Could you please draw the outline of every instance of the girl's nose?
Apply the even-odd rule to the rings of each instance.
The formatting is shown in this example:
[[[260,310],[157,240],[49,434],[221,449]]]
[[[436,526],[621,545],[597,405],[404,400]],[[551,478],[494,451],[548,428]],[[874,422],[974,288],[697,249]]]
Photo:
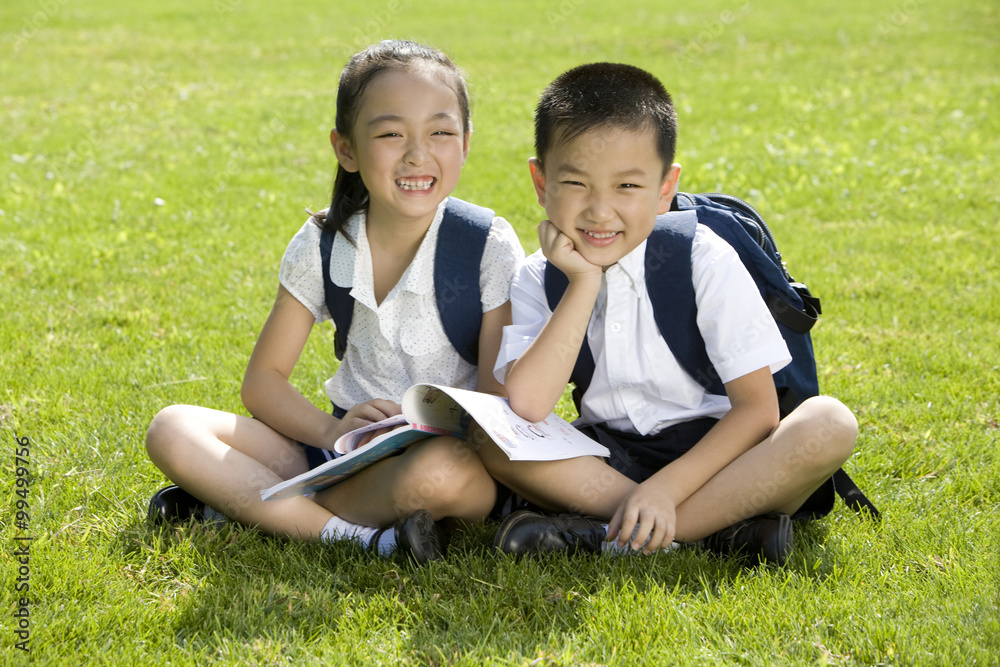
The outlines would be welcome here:
[[[413,166],[418,166],[426,162],[428,158],[428,151],[421,141],[417,140],[412,140],[408,145],[403,159],[406,164]]]

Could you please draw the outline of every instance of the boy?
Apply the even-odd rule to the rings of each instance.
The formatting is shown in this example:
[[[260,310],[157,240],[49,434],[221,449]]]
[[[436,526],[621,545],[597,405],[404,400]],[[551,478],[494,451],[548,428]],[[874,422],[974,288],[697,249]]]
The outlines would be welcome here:
[[[644,277],[644,250],[658,215],[668,212],[678,186],[681,165],[673,163],[677,122],[669,94],[655,77],[633,66],[602,63],[579,66],[559,77],[543,92],[535,113],[536,156],[528,162],[538,200],[548,216],[538,227],[541,250],[528,259],[512,282],[513,325],[506,327],[495,373],[504,381],[513,410],[530,421],[544,418],[559,401],[585,340],[597,366],[580,403],[580,428],[612,450],[608,463],[592,456],[552,462],[512,462],[488,441],[481,444],[480,455],[492,476],[544,510],[575,513],[556,516],[524,511],[510,515],[498,530],[495,547],[516,554],[561,550],[600,550],[602,540],[649,554],[676,541],[697,542],[718,553],[755,556],[764,562],[784,563],[793,545],[791,514],[804,511],[819,517],[832,508],[831,476],[852,453],[858,424],[846,406],[829,397],[811,397],[780,422],[773,373],[791,361],[788,350],[754,283],[732,248],[704,226],[697,225],[691,256],[700,331],[727,396],[713,395],[683,370],[658,331]],[[549,309],[544,286],[546,261],[562,271],[570,283],[553,311]]]

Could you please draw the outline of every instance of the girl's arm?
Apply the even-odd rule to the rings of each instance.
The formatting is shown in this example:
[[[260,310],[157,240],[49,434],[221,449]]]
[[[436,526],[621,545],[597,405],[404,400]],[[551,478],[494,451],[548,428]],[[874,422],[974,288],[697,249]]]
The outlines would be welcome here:
[[[504,385],[497,381],[492,372],[500,349],[504,327],[512,324],[511,305],[509,301],[483,314],[478,347],[478,360],[477,391],[500,396],[506,396]]]
[[[315,320],[310,311],[289,293],[283,286],[279,286],[277,297],[252,353],[242,385],[241,396],[245,406],[252,415],[278,432],[301,442],[323,448],[331,448],[338,437],[352,429],[399,413],[399,406],[389,401],[375,400],[353,407],[342,421],[315,406],[290,384],[289,379],[308,338]]]

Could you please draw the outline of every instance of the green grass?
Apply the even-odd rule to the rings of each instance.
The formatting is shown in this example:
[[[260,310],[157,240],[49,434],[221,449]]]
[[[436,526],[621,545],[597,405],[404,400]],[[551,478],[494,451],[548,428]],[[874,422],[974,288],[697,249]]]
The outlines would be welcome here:
[[[1000,19],[995,2],[907,0],[891,4],[708,0],[680,8],[661,3],[395,2],[378,11],[361,2],[169,2],[154,9],[131,2],[9,1],[0,8],[0,174],[0,419],[3,429],[0,663],[27,660],[17,642],[17,535],[30,534],[30,656],[35,663],[203,664],[397,663],[432,664],[995,664],[1000,653],[1000,399],[996,154],[1000,153]],[[684,190],[722,190],[750,198],[771,223],[793,274],[822,297],[825,312],[814,333],[823,390],[850,405],[862,423],[857,453],[846,467],[886,515],[881,527],[862,522],[840,505],[828,519],[800,529],[794,558],[785,568],[748,571],[690,550],[644,558],[559,558],[515,563],[490,554],[491,526],[479,526],[458,538],[447,561],[419,569],[402,562],[370,559],[353,547],[282,543],[242,529],[189,527],[157,534],[144,521],[145,504],[164,479],[143,453],[144,429],[160,407],[182,401],[243,413],[237,392],[247,358],[275,293],[279,258],[310,207],[325,205],[334,162],[327,142],[338,70],[359,46],[388,36],[415,38],[445,48],[468,73],[474,96],[474,149],[456,195],[494,207],[513,223],[530,252],[539,214],[527,176],[532,108],[540,88],[569,66],[592,60],[627,61],[656,71],[674,95],[680,117]],[[331,373],[331,328],[317,328],[292,380],[320,406],[322,381]],[[15,437],[30,438],[29,530],[16,529]]]

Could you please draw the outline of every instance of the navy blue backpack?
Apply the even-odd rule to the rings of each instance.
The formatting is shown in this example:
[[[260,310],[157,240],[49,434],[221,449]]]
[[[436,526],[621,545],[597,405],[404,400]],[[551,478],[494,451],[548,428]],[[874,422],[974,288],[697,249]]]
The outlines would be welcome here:
[[[696,320],[697,312],[690,259],[696,224],[703,224],[731,245],[754,280],[792,355],[791,363],[774,374],[781,416],[785,416],[806,399],[819,393],[816,366],[810,331],[821,312],[820,302],[804,284],[795,281],[788,272],[773,236],[764,220],[754,208],[739,198],[720,193],[698,194],[678,193],[669,213],[659,216],[646,245],[645,266],[647,288],[659,331],[684,370],[711,393],[725,396],[725,390],[709,358]],[[578,408],[592,377],[595,365],[589,345],[585,339],[570,378],[575,385],[573,396]],[[842,469],[834,475],[834,485],[849,506],[858,511],[863,507],[875,518],[879,513]],[[554,310],[569,283],[565,275],[551,263],[545,269],[545,292],[550,309]]]

